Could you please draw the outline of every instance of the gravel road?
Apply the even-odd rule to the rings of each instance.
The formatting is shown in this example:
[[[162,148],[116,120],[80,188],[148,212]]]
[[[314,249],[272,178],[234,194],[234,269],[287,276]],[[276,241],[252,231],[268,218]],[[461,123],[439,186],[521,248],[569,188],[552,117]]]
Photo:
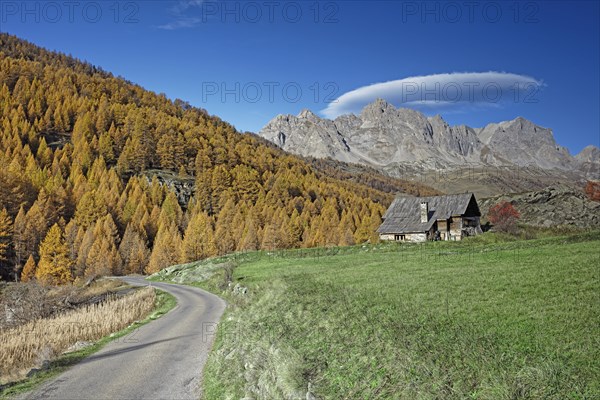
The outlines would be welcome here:
[[[201,374],[214,338],[217,324],[225,308],[225,302],[218,297],[197,288],[180,285],[153,282],[152,285],[170,293],[177,298],[177,306],[172,310],[158,319],[141,327],[131,334],[107,344],[103,349],[80,362],[62,374],[43,384],[39,388],[23,397],[29,399],[197,399],[201,396],[200,389]],[[130,284],[141,286],[150,284],[142,278],[119,278]]]

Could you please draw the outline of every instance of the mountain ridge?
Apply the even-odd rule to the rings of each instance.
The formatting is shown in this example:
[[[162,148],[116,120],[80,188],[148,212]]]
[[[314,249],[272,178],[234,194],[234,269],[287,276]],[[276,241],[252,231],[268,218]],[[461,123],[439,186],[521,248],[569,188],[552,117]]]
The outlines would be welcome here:
[[[297,115],[277,115],[257,134],[285,150],[306,157],[331,158],[336,160],[367,165],[395,176],[393,168],[410,169],[416,173],[490,167],[501,168],[509,167],[550,171],[560,178],[583,180],[587,178],[597,179],[600,165],[600,149],[591,145],[575,156],[555,141],[552,130],[538,125],[520,116],[511,120],[488,124],[480,129],[463,125],[450,126],[440,115],[429,117],[415,110],[395,107],[382,99],[378,99],[363,108],[360,114],[346,114],[332,120],[319,117],[309,110],[303,110]]]

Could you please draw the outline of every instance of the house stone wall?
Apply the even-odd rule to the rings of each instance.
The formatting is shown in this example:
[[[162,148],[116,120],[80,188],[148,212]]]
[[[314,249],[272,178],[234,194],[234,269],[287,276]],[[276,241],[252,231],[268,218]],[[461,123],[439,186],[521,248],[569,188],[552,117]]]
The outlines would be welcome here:
[[[407,234],[406,237],[406,241],[409,242],[424,242],[427,240],[427,236],[426,233],[414,233],[412,234]]]
[[[391,234],[380,234],[380,240],[385,241],[392,241],[396,240],[394,238],[395,235]]]
[[[449,226],[450,235],[450,240],[461,240],[462,238],[462,218],[459,216],[453,216]]]
[[[406,233],[405,236],[405,240],[402,241],[406,242],[423,242],[427,240],[427,236],[426,233]],[[395,241],[395,238],[396,234],[380,234],[380,240],[385,241]]]

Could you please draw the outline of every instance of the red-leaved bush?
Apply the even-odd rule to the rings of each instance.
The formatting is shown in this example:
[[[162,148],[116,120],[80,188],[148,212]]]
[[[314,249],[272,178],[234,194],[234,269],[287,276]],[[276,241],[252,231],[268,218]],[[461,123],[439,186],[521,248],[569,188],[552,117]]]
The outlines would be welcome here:
[[[596,201],[600,201],[600,181],[587,181],[586,187],[585,188],[585,192],[586,194],[591,200]]]
[[[520,214],[510,202],[505,201],[494,206],[490,208],[488,218],[489,220],[494,226],[498,231],[514,233],[516,230],[516,221],[520,218]]]

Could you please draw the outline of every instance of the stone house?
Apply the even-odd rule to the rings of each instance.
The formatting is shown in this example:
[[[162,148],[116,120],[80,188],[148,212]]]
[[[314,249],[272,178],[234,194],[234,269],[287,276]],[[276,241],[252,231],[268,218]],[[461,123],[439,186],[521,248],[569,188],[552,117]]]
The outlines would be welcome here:
[[[396,197],[382,218],[383,222],[377,231],[381,240],[392,241],[421,242],[428,240],[460,240],[464,237],[482,233],[480,222],[481,213],[475,197],[473,193],[428,197]]]

